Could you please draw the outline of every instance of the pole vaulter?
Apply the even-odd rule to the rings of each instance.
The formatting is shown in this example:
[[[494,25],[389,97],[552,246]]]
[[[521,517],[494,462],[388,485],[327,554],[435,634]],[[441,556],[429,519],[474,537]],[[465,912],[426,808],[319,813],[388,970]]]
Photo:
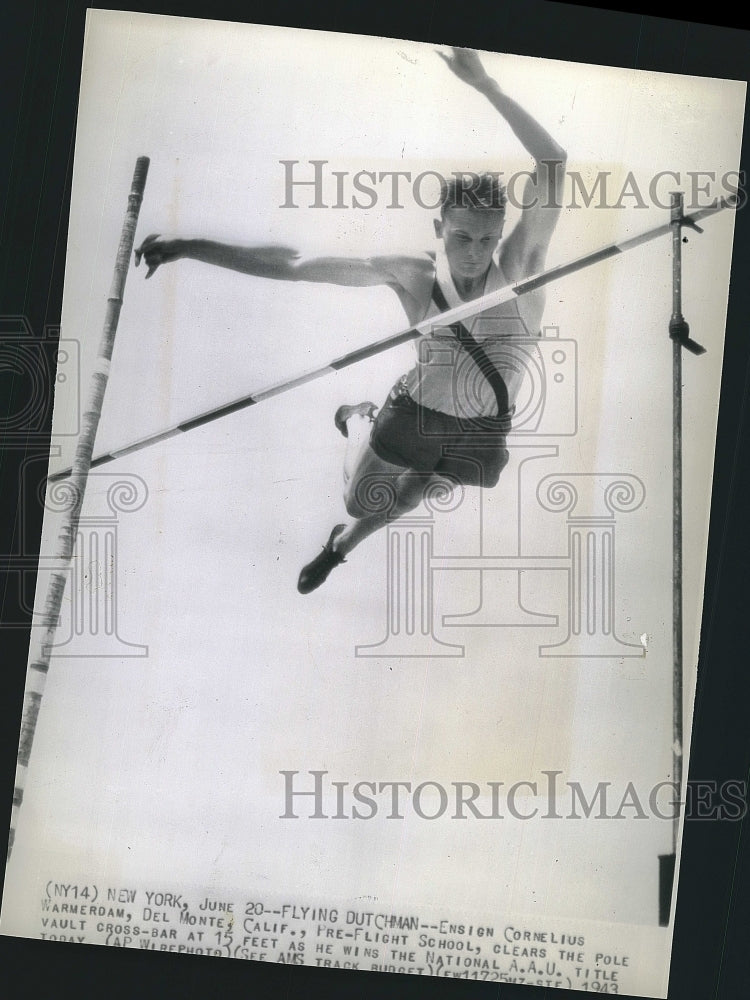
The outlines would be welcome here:
[[[239,398],[92,459],[90,467],[97,467],[179,435],[293,389],[418,338],[434,327],[451,325],[541,288],[554,281],[626,252],[671,232],[673,224],[669,222],[609,245],[445,311],[422,322],[332,360],[327,363]],[[681,225],[697,228],[697,222],[737,203],[737,198],[733,196],[726,199],[718,199],[713,204],[681,218]],[[694,354],[704,353],[704,349],[685,333],[680,335],[680,344]],[[71,475],[72,469],[66,468],[49,476],[49,482],[56,482]],[[136,250],[136,267],[140,261],[140,253]]]

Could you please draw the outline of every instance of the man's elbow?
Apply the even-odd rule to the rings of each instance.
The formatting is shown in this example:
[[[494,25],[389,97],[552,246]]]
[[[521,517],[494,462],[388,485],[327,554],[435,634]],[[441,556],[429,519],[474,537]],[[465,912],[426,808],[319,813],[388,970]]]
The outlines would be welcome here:
[[[545,165],[558,170],[566,168],[568,155],[566,149],[554,143],[554,147],[548,151],[541,161]]]
[[[274,247],[266,248],[262,256],[261,267],[265,268],[265,276],[286,281],[301,281],[308,280],[305,271],[309,266],[308,262],[301,259],[297,250],[289,247]]]

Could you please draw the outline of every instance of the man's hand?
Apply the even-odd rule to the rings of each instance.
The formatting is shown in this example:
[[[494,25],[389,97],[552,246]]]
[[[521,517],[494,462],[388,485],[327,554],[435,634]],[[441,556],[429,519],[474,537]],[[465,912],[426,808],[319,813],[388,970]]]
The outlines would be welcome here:
[[[135,267],[139,266],[142,257],[148,269],[145,277],[149,279],[161,264],[172,262],[179,259],[184,255],[185,241],[178,239],[163,239],[159,234],[151,234],[144,239],[140,247],[135,250]]]
[[[480,89],[492,80],[482,65],[477,53],[472,50],[454,47],[451,56],[436,50],[438,54],[457,77],[471,86]]]

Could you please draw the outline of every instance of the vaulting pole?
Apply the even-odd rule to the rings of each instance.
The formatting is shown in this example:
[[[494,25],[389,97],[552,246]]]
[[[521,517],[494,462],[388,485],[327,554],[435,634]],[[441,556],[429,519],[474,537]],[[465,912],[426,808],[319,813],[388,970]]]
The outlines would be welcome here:
[[[225,404],[112,451],[98,456],[91,461],[91,467],[97,467],[246,408],[415,339],[437,326],[447,326],[495,307],[604,260],[614,257],[669,233],[671,228],[670,223],[661,225],[636,236],[622,240],[514,284],[506,286],[480,298],[463,303],[439,315],[335,359],[323,365]],[[683,224],[689,225],[736,204],[737,198],[718,199],[711,205],[683,218]],[[67,468],[50,475],[48,481],[53,482],[69,477],[71,469]],[[686,348],[698,354],[703,350],[687,338],[683,343]]]
[[[49,584],[42,621],[44,630],[39,658],[30,663],[22,715],[8,852],[10,858],[28,770],[29,760],[63,597],[78,530],[81,509],[106,387],[131,253],[149,165],[148,157],[139,157],[136,163],[115,263],[114,274],[107,302],[104,325],[99,345],[96,366],[92,377],[87,404],[82,416],[82,424],[67,488],[68,502],[59,536],[54,570]]]

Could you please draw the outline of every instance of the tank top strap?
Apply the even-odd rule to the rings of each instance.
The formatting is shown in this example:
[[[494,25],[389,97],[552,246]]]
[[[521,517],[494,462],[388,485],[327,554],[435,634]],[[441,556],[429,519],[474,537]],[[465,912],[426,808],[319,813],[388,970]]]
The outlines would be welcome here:
[[[510,406],[508,388],[502,376],[486,353],[481,345],[476,341],[467,327],[461,322],[454,322],[450,327],[461,346],[471,358],[489,384],[495,396],[499,416],[509,414]],[[432,292],[432,300],[441,312],[447,311],[450,307],[436,277]]]

